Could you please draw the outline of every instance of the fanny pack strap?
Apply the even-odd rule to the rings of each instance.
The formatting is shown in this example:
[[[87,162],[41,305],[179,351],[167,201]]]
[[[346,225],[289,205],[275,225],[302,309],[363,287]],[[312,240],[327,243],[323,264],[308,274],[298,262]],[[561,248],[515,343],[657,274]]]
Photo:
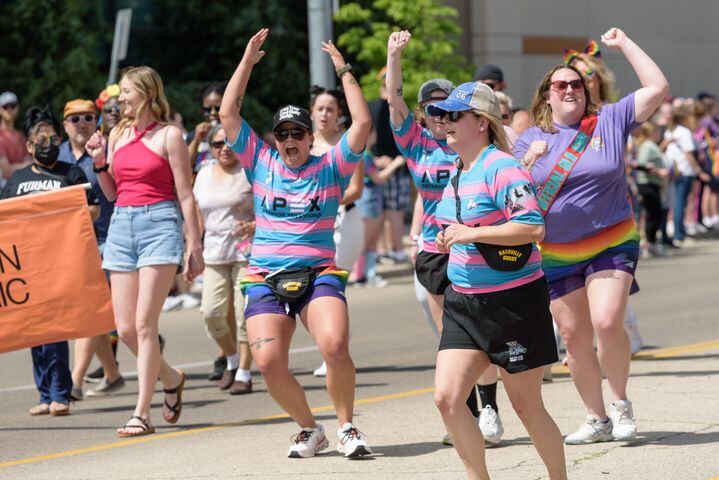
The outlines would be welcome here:
[[[546,182],[538,193],[537,199],[542,215],[545,216],[551,207],[559,192],[586,149],[597,124],[598,118],[596,114],[592,114],[583,118],[581,122],[579,130],[572,141],[561,155],[550,172]]]

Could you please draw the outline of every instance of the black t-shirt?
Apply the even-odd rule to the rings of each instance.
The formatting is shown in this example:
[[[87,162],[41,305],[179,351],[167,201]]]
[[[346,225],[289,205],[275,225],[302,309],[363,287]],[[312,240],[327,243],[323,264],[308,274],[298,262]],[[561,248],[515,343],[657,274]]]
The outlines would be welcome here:
[[[69,186],[88,183],[88,179],[80,167],[62,162],[56,162],[52,169],[33,164],[14,172],[0,194],[0,199],[4,199],[56,190]],[[86,192],[88,205],[98,205],[99,201],[89,188]]]
[[[373,123],[376,133],[376,142],[372,149],[372,153],[376,156],[386,155],[393,158],[401,154],[396,145],[390,123],[390,114],[388,102],[382,98],[369,103],[369,107]]]

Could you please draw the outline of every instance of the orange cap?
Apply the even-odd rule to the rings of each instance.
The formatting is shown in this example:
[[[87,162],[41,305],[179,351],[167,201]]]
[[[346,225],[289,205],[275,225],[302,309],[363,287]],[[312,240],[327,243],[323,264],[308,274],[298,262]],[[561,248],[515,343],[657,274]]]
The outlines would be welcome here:
[[[96,114],[97,112],[94,104],[91,100],[79,99],[75,99],[66,103],[64,108],[63,115],[64,119],[71,115],[76,114]]]

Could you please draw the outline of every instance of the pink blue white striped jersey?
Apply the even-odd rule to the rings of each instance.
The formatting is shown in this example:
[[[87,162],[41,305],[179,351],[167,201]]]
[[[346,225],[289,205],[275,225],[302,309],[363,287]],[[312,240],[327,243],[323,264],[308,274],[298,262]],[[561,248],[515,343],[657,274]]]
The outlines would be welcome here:
[[[436,207],[442,196],[442,192],[448,183],[451,175],[456,169],[457,154],[447,145],[445,140],[438,140],[434,138],[429,130],[422,127],[415,121],[413,116],[409,115],[398,129],[392,125],[395,141],[402,155],[406,157],[408,167],[423,203],[422,234],[423,244],[421,250],[432,253],[438,253],[435,241],[439,228],[435,218]]]
[[[543,225],[543,218],[537,203],[531,177],[522,165],[510,155],[490,145],[469,171],[465,170],[461,173],[458,190],[461,206],[461,217],[464,224],[471,227],[500,225],[509,222],[515,222],[534,225]],[[528,262],[522,269],[515,271],[499,271],[488,266],[484,259],[473,244],[453,244],[450,249],[448,276],[455,290],[462,293],[484,293],[503,290],[529,283],[543,275],[541,268],[541,256],[535,244]],[[457,223],[455,193],[450,181],[445,189],[436,214],[440,226],[445,227]]]
[[[362,154],[352,152],[345,133],[338,144],[321,156],[311,156],[299,169],[286,166],[279,153],[262,140],[243,118],[242,127],[234,143],[227,143],[236,154],[253,188],[256,229],[249,263],[248,274],[272,271],[282,268],[321,267],[331,267],[335,265],[334,224],[341,198]]]

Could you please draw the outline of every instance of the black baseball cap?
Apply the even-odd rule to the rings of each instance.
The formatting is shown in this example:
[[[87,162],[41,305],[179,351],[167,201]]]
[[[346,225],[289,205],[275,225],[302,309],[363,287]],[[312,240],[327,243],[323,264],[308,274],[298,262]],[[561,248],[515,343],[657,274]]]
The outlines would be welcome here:
[[[493,80],[499,82],[503,82],[504,78],[503,71],[498,67],[494,65],[490,64],[486,64],[477,68],[474,75],[474,81],[489,80]]]
[[[310,131],[312,130],[312,121],[309,113],[307,109],[294,105],[287,105],[280,108],[274,115],[273,130],[275,130],[282,122],[292,122]]]

